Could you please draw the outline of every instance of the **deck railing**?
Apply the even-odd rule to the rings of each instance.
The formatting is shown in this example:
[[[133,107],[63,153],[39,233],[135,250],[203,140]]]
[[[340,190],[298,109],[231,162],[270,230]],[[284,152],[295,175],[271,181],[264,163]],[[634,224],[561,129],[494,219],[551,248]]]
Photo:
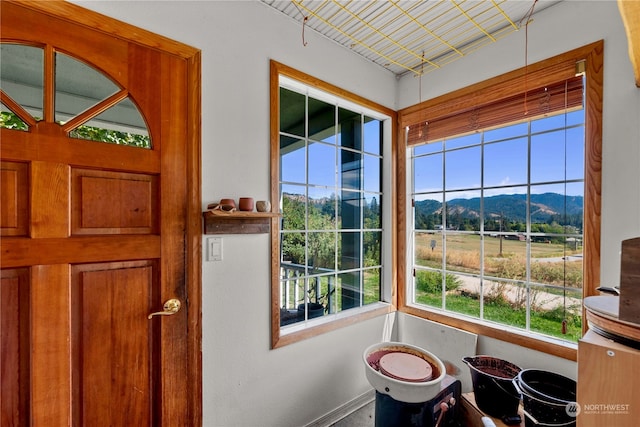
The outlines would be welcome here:
[[[284,309],[297,309],[298,305],[307,302],[320,302],[319,299],[322,299],[328,313],[333,312],[334,306],[333,301],[335,290],[335,279],[333,275],[322,275],[325,273],[330,273],[334,271],[330,269],[315,268],[313,273],[318,275],[309,277],[304,265],[284,263],[280,265],[281,290],[280,295],[280,307]],[[326,281],[326,293],[322,294],[322,281]],[[309,284],[305,288],[305,280]]]

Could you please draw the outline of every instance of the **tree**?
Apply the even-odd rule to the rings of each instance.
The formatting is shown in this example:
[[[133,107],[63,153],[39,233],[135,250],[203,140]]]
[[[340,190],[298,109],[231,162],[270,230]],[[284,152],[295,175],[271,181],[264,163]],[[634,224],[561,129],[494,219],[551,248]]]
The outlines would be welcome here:
[[[0,114],[0,128],[12,129],[24,131],[28,131],[28,127],[26,123],[16,115],[14,113],[7,111],[2,111]]]

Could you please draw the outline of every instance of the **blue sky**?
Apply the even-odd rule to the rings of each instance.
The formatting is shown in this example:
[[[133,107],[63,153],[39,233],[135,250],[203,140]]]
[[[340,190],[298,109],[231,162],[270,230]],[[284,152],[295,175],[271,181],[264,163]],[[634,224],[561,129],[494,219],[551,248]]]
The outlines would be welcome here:
[[[520,123],[479,133],[474,133],[442,142],[436,142],[414,147],[414,193],[435,193],[431,195],[419,194],[415,197],[419,200],[427,198],[442,199],[443,179],[446,179],[447,199],[480,197],[479,187],[484,184],[486,196],[502,194],[523,194],[527,192],[529,162],[531,166],[530,178],[532,195],[550,192],[575,196],[584,196],[583,182],[571,182],[564,184],[565,180],[582,180],[584,175],[584,110],[532,120],[530,143],[529,147],[528,123]],[[309,196],[315,199],[330,197],[335,194],[334,187],[344,185],[349,178],[347,173],[335,174],[336,166],[343,164],[341,134],[325,137],[321,143],[311,143],[306,147],[302,138],[296,149],[282,155],[281,180],[287,183],[295,183],[300,185],[285,185],[282,191],[305,194],[305,183],[309,184]],[[372,193],[380,191],[380,150],[376,143],[379,139],[379,120],[367,120],[364,124],[364,144],[365,192]],[[307,156],[310,167],[308,172],[305,168]],[[446,174],[443,174],[443,159],[446,164]],[[484,136],[484,148],[479,144]],[[368,200],[373,194],[367,194]]]
[[[442,191],[444,178],[447,191],[462,190],[446,199],[479,197],[479,192],[472,189],[479,189],[484,178],[484,187],[504,187],[484,191],[486,195],[527,193],[528,159],[528,148],[527,122],[485,132],[484,161],[483,166],[481,142],[482,133],[475,133],[444,142],[440,142],[414,147],[415,160],[414,188],[416,193]],[[578,126],[563,130],[565,118],[564,114],[533,121],[531,127],[531,149],[530,153],[532,193],[556,192],[561,194],[566,193],[564,184],[550,184],[560,181],[569,180],[582,180],[584,175],[584,127],[579,125],[584,123],[583,109],[566,115],[567,126]],[[583,195],[584,191],[582,183],[567,183],[566,195]],[[446,172],[443,176],[443,157],[446,165]],[[445,146],[447,151],[443,152]]]

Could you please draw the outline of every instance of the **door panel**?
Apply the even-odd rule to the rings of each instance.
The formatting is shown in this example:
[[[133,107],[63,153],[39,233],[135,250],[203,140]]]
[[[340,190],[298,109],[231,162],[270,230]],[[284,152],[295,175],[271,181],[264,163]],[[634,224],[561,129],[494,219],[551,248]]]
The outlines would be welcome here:
[[[153,331],[158,325],[146,317],[154,308],[153,303],[156,299],[153,293],[158,276],[156,262],[140,262],[78,265],[72,267],[72,317],[74,365],[80,367],[80,374],[74,377],[74,401],[84,403],[75,407],[77,413],[73,415],[80,425],[100,425],[106,420],[111,420],[112,425],[134,425],[139,426],[154,425],[153,391],[157,385],[154,376],[153,356],[161,350],[154,341]]]
[[[1,236],[26,236],[28,231],[28,213],[29,209],[28,200],[28,164],[21,162],[14,162],[2,161],[0,167],[0,223],[2,227],[0,233]]]
[[[29,394],[29,336],[25,332],[29,331],[29,319],[28,315],[29,300],[29,271],[25,268],[20,269],[6,269],[1,271],[0,288],[0,339],[2,345],[0,349],[0,426],[24,426],[28,425],[29,416],[26,405]]]
[[[2,353],[2,425],[65,426],[130,426],[197,425],[201,423],[200,314],[199,310],[201,215],[199,192],[199,96],[199,55],[196,50],[114,21],[65,2],[1,2],[2,42],[22,43],[43,49],[43,115],[27,118],[28,132],[1,128],[2,192],[0,210],[2,287],[0,291],[0,333]],[[77,139],[68,134],[112,106],[110,98],[63,123],[55,122],[55,53],[61,52],[94,68],[119,85],[121,95],[133,100],[143,118],[152,142],[150,149]],[[179,298],[183,307],[174,315],[148,318],[149,313],[161,310],[166,299]],[[22,117],[30,110],[1,91],[2,103]]]
[[[157,214],[158,200],[158,178],[152,175],[78,169],[74,168],[72,172],[71,198],[72,210],[72,235],[91,234],[150,234],[158,232],[158,218]]]

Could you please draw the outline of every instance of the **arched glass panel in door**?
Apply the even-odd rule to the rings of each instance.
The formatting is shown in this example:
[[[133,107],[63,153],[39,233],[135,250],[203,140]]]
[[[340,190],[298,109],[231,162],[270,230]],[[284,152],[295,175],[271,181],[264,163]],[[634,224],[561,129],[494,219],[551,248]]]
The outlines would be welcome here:
[[[45,92],[45,78],[53,78],[54,104],[53,121],[64,127],[70,137],[75,138],[150,149],[152,147],[151,138],[145,121],[136,104],[127,92],[98,70],[90,65],[62,52],[55,52],[50,60],[54,62],[54,76],[44,76],[46,57],[44,48],[19,44],[2,43],[0,62],[2,64],[0,86],[2,93],[0,127],[21,130],[28,130],[30,125],[36,123],[44,118]]]
[[[0,127],[10,129],[27,131],[29,127],[28,121],[35,123],[43,118],[44,52],[42,48],[25,45],[9,43],[2,43],[0,47],[0,85],[3,101],[0,105]],[[21,107],[20,111],[13,111],[18,109],[16,105]],[[30,120],[26,117],[21,116],[29,115]]]

